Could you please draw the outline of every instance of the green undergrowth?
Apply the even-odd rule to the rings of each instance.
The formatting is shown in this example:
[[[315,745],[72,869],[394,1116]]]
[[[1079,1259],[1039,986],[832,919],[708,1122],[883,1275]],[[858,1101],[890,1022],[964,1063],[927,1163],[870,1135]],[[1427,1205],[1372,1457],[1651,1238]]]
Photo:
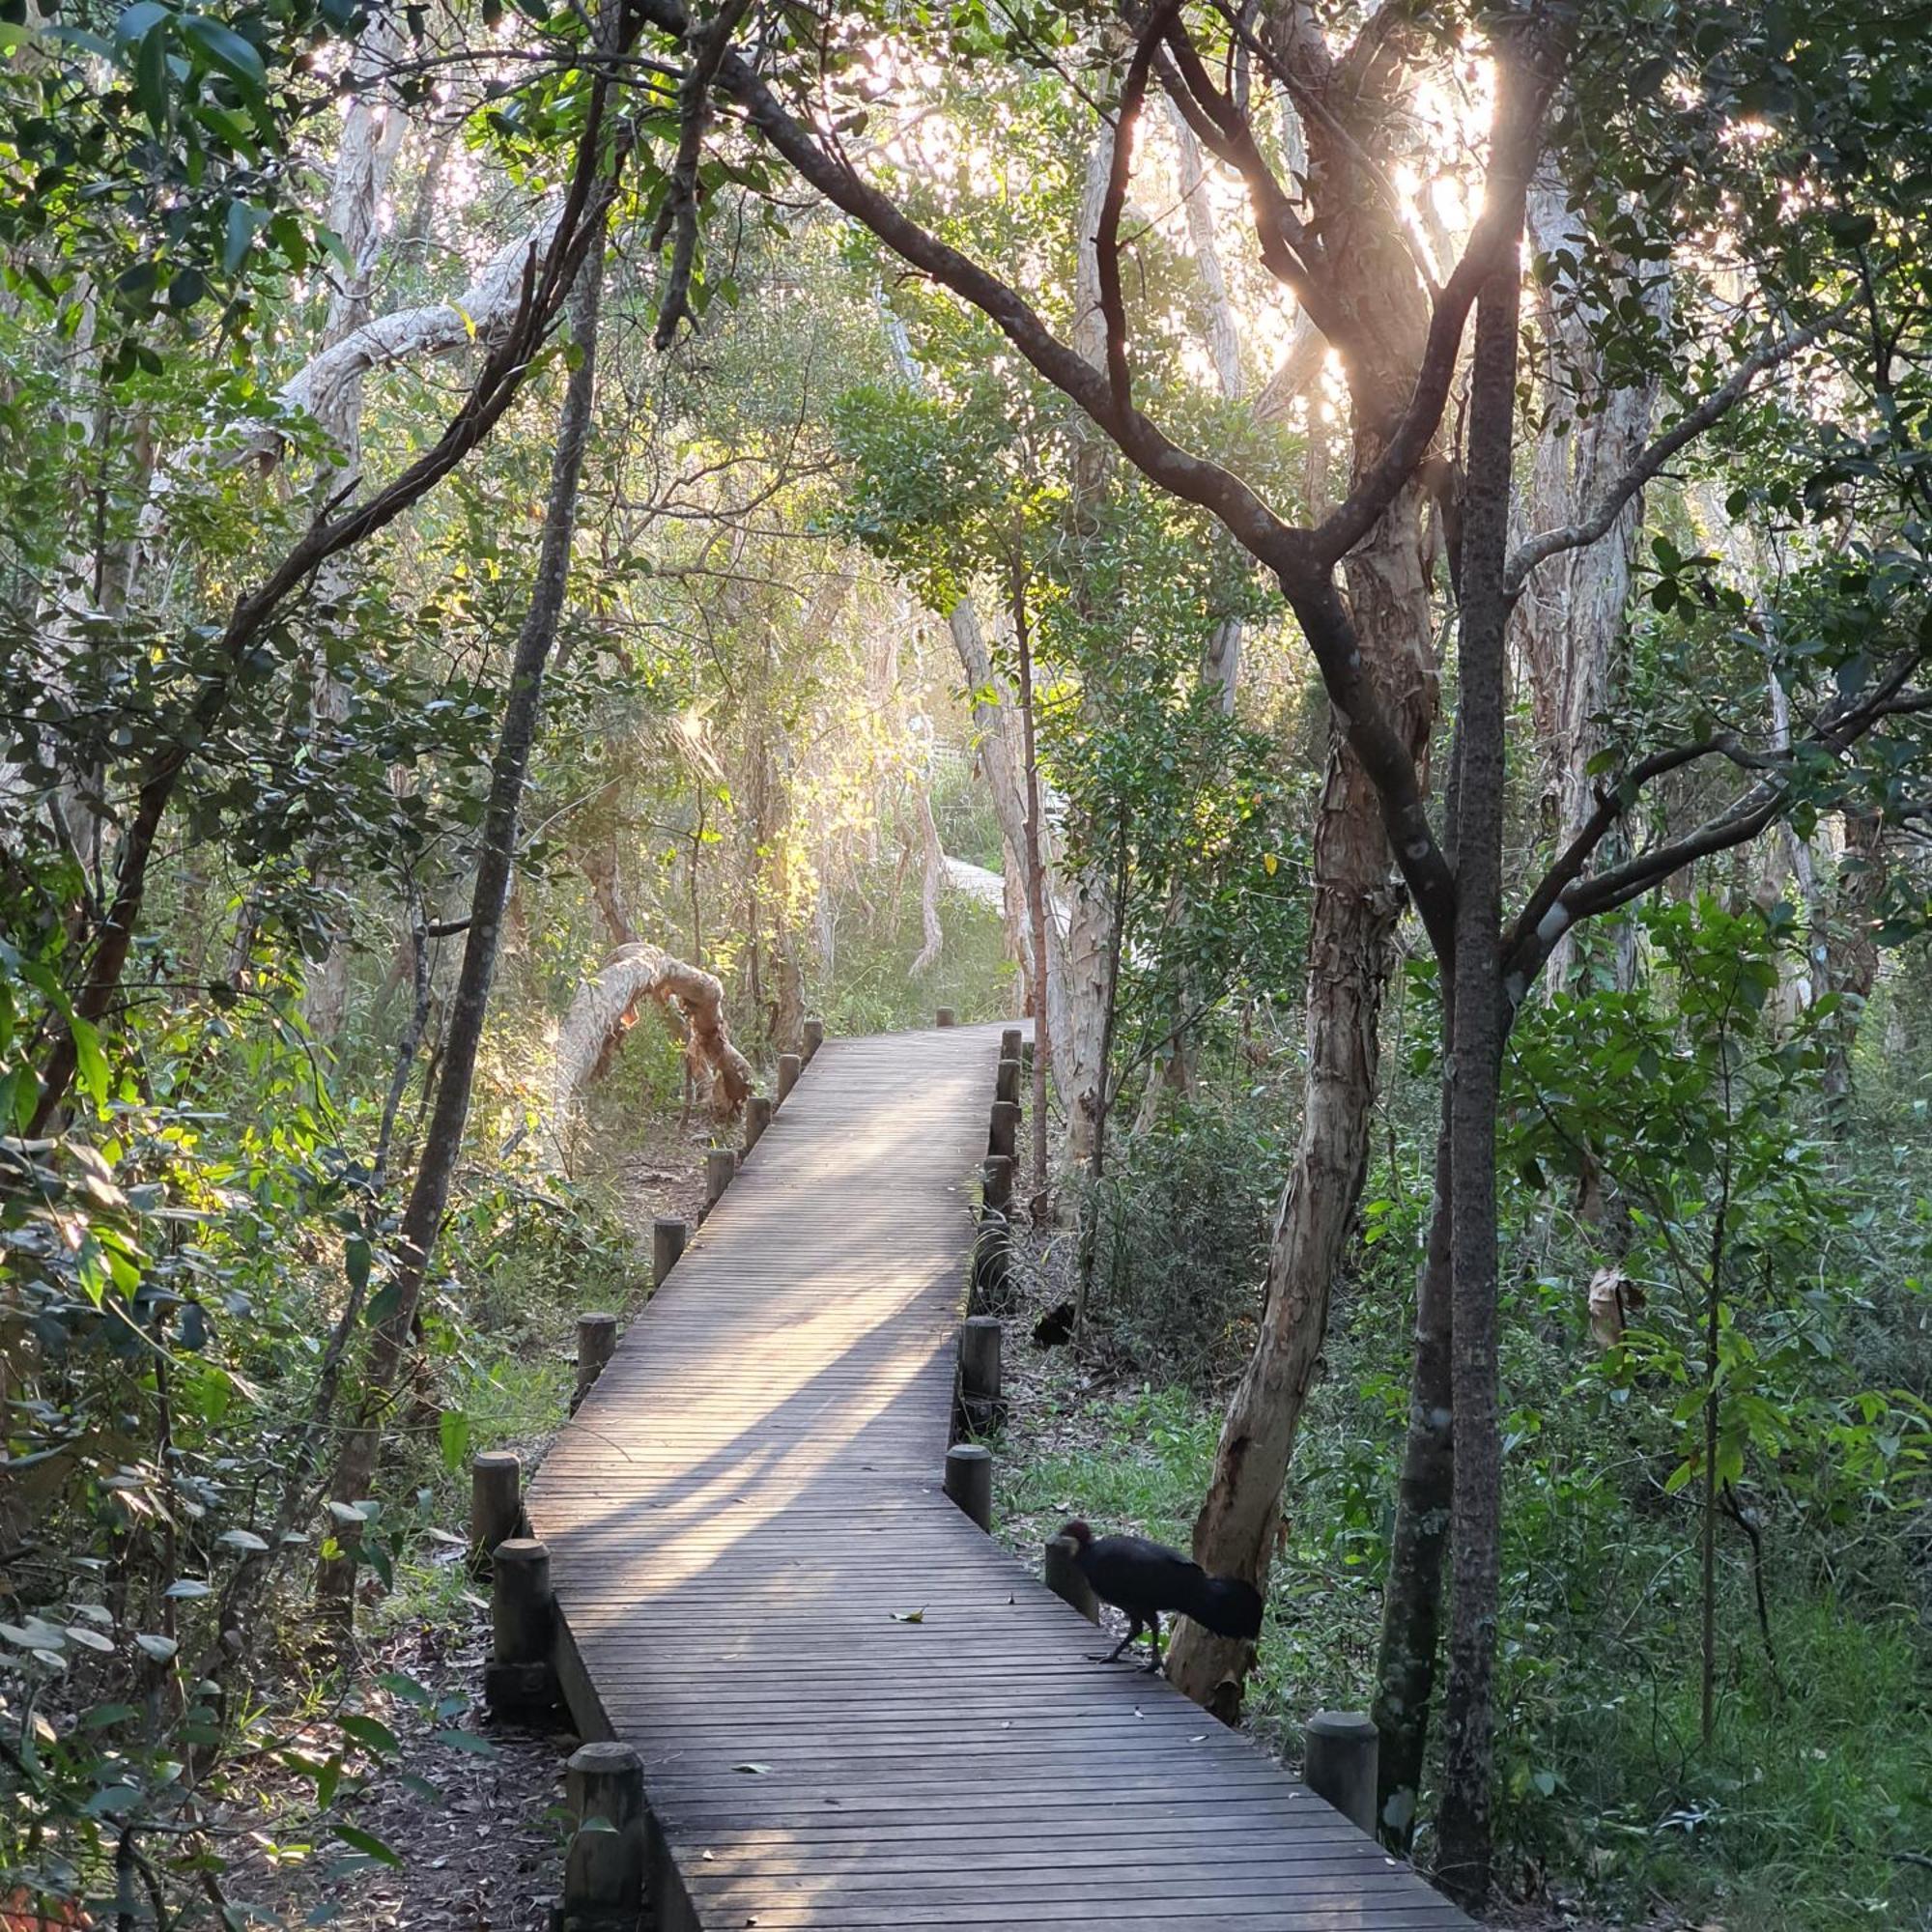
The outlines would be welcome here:
[[[1684,1521],[1623,1519],[1624,1555],[1556,1590],[1548,1559],[1564,1506],[1588,1518],[1574,1479],[1560,1508],[1520,1444],[1508,1494],[1505,1626],[1499,1672],[1499,1871],[1516,1893],[1565,1898],[1637,1922],[1660,1907],[1729,1932],[1837,1932],[1837,1928],[1932,1926],[1932,1874],[1909,1856],[1932,1843],[1932,1650],[1908,1602],[1837,1595],[1823,1568],[1796,1560],[1776,1565],[1768,1584],[1776,1681],[1765,1658],[1744,1564],[1726,1555],[1719,1615],[1723,1633],[1719,1736],[1708,1754],[1699,1748],[1693,1547]],[[1342,1320],[1298,1445],[1246,1723],[1264,1746],[1294,1760],[1305,1715],[1321,1707],[1366,1708],[1371,1701],[1399,1397],[1360,1370],[1359,1321]],[[1067,1515],[1188,1548],[1194,1511],[1211,1471],[1220,1403],[1180,1388],[1093,1386],[1060,1355],[1040,1357],[1026,1344],[1028,1404],[1000,1443],[999,1535],[1029,1560]],[[1597,1497],[1606,1513],[1617,1492],[1605,1483]],[[1592,1521],[1589,1537],[1612,1535],[1608,1521]]]

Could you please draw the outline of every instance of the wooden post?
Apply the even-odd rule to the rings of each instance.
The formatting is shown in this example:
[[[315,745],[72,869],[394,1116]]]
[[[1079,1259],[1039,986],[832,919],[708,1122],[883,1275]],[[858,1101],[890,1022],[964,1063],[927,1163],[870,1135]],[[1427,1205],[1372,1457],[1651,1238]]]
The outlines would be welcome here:
[[[969,1317],[961,1328],[959,1354],[960,1400],[965,1421],[974,1434],[983,1434],[1003,1420],[1002,1380],[1002,1322],[994,1316],[982,1315]]]
[[[949,1449],[946,1456],[944,1483],[945,1493],[983,1530],[990,1532],[992,1509],[992,1463],[989,1450],[976,1444],[957,1444]]]
[[[1097,1600],[1091,1584],[1077,1563],[1076,1547],[1069,1538],[1054,1537],[1044,1542],[1042,1553],[1042,1578],[1047,1588],[1096,1626],[1100,1620]]]
[[[799,1054],[781,1054],[779,1059],[776,1096],[776,1104],[781,1105],[796,1084],[803,1067],[803,1060]]]
[[[606,1313],[581,1315],[577,1323],[577,1368],[576,1384],[570,1404],[570,1411],[574,1413],[612,1356],[618,1337],[616,1316]]]
[[[521,1458],[514,1452],[485,1452],[471,1459],[470,1542],[471,1568],[480,1572],[488,1568],[488,1560],[501,1543],[517,1535],[521,1526]]]
[[[1023,1034],[1020,1028],[1015,1027],[1003,1030],[1001,1045],[1001,1060],[1018,1060],[1021,1056]]]
[[[1008,1058],[1003,1057],[998,1065],[996,1076],[996,1098],[1000,1101],[1019,1102],[1020,1097],[1021,1065],[1017,1057]]]
[[[556,1704],[557,1689],[554,1668],[554,1606],[548,1548],[540,1541],[513,1537],[498,1544],[493,1560],[492,1658],[485,1669],[485,1698],[492,1712],[504,1716],[530,1717],[550,1711]]]
[[[557,1932],[635,1932],[643,1905],[646,1824],[641,1757],[633,1746],[619,1742],[595,1742],[581,1747],[567,1762],[566,1800],[578,1826],[567,1852],[560,1907],[554,1921]]]
[[[808,1065],[825,1040],[825,1029],[823,1019],[809,1016],[803,1023],[803,1063]]]
[[[936,1026],[940,1028],[950,1028],[955,1025],[955,1010],[948,1006],[937,1009],[935,1020]]]
[[[672,1217],[656,1217],[653,1224],[652,1258],[652,1282],[654,1290],[661,1287],[682,1254],[688,1238],[689,1225],[684,1219]]]
[[[985,1216],[1005,1221],[1010,1218],[1014,1160],[1006,1155],[988,1155],[982,1165],[982,1205]]]
[[[776,1104],[769,1096],[754,1094],[747,1098],[743,1152],[749,1156],[770,1123]]]
[[[737,1157],[734,1151],[727,1148],[714,1148],[708,1151],[706,1157],[706,1210],[715,1208],[736,1172]]]
[[[990,1155],[1003,1155],[1009,1159],[1014,1158],[1021,1108],[1017,1102],[1001,1099],[993,1102],[987,1151]]]
[[[1317,1712],[1306,1726],[1304,1778],[1309,1788],[1371,1836],[1375,1833],[1378,1765],[1378,1733],[1373,1719],[1365,1713]]]

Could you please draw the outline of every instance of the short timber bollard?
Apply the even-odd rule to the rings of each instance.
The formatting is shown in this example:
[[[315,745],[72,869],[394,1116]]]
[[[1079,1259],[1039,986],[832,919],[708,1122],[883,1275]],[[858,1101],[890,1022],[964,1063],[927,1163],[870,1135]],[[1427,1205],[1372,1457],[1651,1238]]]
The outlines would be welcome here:
[[[706,1154],[706,1210],[717,1205],[735,1174],[737,1161],[736,1153],[730,1148],[712,1148]]]
[[[1020,1028],[1015,1027],[1003,1030],[1001,1044],[1001,1060],[1017,1060],[1021,1057],[1023,1034]]]
[[[803,1058],[796,1054],[782,1054],[779,1057],[776,1094],[776,1104],[781,1105],[796,1084],[803,1067]]]
[[[1100,1621],[1097,1600],[1091,1584],[1078,1565],[1076,1547],[1070,1539],[1055,1536],[1044,1543],[1042,1552],[1042,1578],[1047,1588],[1096,1626]]]
[[[1014,1156],[1020,1117],[1020,1108],[1018,1102],[1000,1099],[993,1102],[987,1151],[989,1155],[1003,1155],[1010,1159]]]
[[[550,1711],[556,1704],[557,1690],[553,1659],[555,1615],[548,1548],[540,1541],[513,1537],[499,1544],[493,1558],[492,1658],[485,1669],[485,1698],[493,1714],[527,1719]]]
[[[470,1540],[472,1568],[480,1572],[488,1568],[488,1561],[500,1544],[519,1533],[522,1516],[521,1486],[521,1459],[515,1452],[486,1452],[471,1459]]]
[[[950,1028],[955,1026],[955,1010],[949,1007],[943,1007],[936,1009],[935,1023],[938,1028]]]
[[[992,1461],[989,1450],[976,1444],[958,1444],[949,1449],[946,1456],[944,1485],[945,1493],[983,1530],[990,1532],[992,1509]]]
[[[1013,1183],[1014,1161],[1009,1156],[988,1154],[982,1165],[982,1203],[986,1217],[1007,1220],[1010,1217]]]
[[[567,1850],[561,1903],[553,1918],[554,1932],[635,1932],[643,1905],[646,1826],[641,1758],[634,1747],[620,1742],[595,1742],[581,1747],[568,1761],[566,1775],[567,1804],[578,1826]]]
[[[681,1256],[688,1238],[689,1225],[684,1219],[672,1217],[656,1217],[653,1223],[652,1257],[652,1289],[660,1288]]]
[[[803,1023],[803,1063],[809,1065],[825,1039],[824,1020],[816,1017],[808,1017]]]
[[[577,1342],[576,1383],[569,1409],[574,1413],[596,1381],[614,1352],[617,1340],[617,1317],[607,1313],[580,1315],[577,1324]]]
[[[1378,1766],[1378,1733],[1373,1719],[1365,1713],[1318,1712],[1309,1719],[1305,1734],[1304,1782],[1367,1834],[1375,1833]]]
[[[1009,1058],[1004,1056],[998,1065],[996,1076],[996,1098],[1003,1102],[1018,1102],[1020,1097],[1021,1064],[1015,1055]]]
[[[1003,1419],[1002,1381],[1002,1322],[990,1315],[969,1317],[961,1327],[959,1353],[959,1378],[961,1405],[967,1426],[976,1434],[983,1434]]]
[[[749,1155],[769,1126],[776,1103],[769,1096],[753,1094],[747,1099],[743,1152]]]

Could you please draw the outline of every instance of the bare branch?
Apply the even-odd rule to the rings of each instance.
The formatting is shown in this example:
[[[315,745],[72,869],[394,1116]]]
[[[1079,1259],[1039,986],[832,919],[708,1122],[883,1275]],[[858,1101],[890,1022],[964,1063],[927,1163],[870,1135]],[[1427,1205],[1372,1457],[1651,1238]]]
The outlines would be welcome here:
[[[1246,118],[1208,74],[1181,22],[1171,23],[1166,38],[1172,60],[1159,62],[1157,70],[1176,105],[1205,146],[1240,176],[1248,188],[1262,260],[1270,272],[1292,291],[1324,335],[1339,346],[1350,338],[1348,320],[1338,304],[1328,298],[1317,276],[1319,252],[1288,194],[1262,156]]]
[[[1809,325],[1764,345],[1747,356],[1720,386],[1655,441],[1610,485],[1601,501],[1583,521],[1544,532],[1522,542],[1510,559],[1505,587],[1512,598],[1519,596],[1528,576],[1539,564],[1563,552],[1587,547],[1606,535],[1631,498],[1684,448],[1717,422],[1747,393],[1758,377],[1801,352],[1843,322],[1851,306],[1848,302]]]

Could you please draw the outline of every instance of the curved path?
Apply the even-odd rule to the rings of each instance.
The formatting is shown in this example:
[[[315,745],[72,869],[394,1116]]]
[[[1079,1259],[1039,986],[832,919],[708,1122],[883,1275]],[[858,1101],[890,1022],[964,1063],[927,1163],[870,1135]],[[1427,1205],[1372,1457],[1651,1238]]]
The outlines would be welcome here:
[[[547,1541],[563,1621],[563,1679],[582,1731],[633,1742],[644,1756],[656,1932],[704,1928],[1091,1927],[1378,1928],[1436,1932],[1468,1922],[1330,1808],[1158,1679],[1088,1661],[1097,1635],[942,1495],[977,1164],[983,1151],[1000,1037],[993,1027],[870,1037],[824,1046],[544,1463],[527,1499],[533,1533]]]

